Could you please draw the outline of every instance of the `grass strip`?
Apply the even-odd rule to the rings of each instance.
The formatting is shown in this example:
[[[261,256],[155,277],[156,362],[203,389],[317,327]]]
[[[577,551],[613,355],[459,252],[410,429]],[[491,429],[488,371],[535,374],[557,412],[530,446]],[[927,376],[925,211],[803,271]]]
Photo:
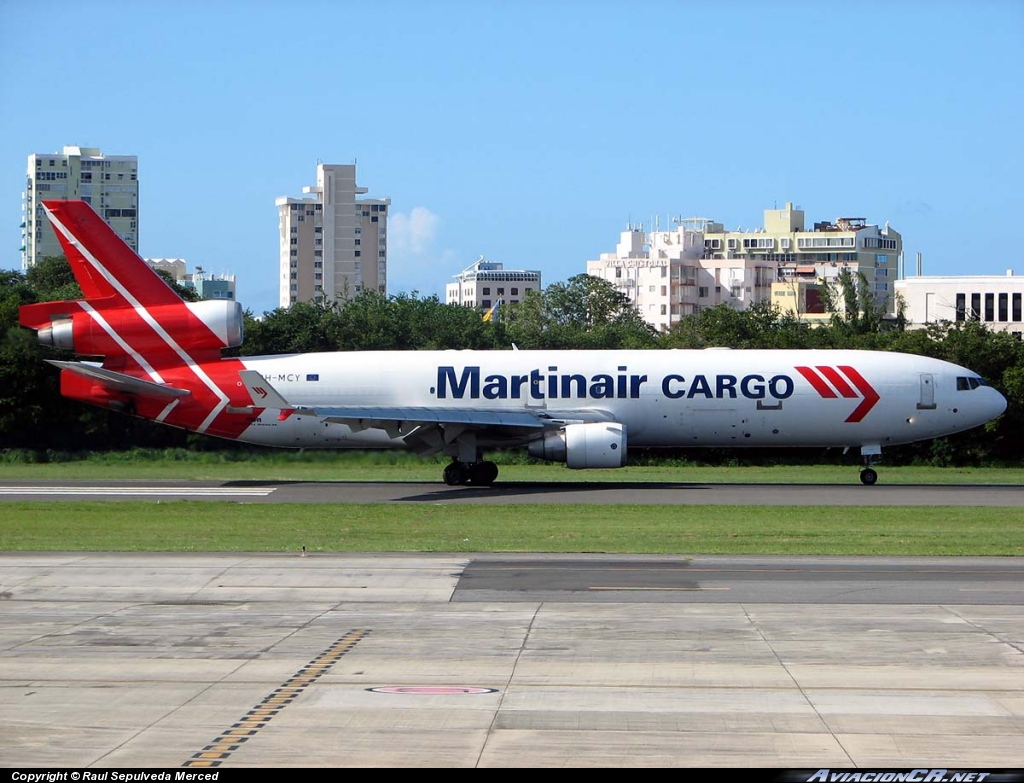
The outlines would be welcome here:
[[[0,503],[0,550],[13,551],[297,552],[304,547],[310,552],[576,552],[666,554],[755,554],[951,556],[1024,556],[1024,517],[1018,508],[994,507],[969,508],[940,506],[887,508],[874,506],[826,507],[802,506],[529,505],[525,506],[357,504],[331,505],[226,503],[217,501],[123,502],[42,502]]]

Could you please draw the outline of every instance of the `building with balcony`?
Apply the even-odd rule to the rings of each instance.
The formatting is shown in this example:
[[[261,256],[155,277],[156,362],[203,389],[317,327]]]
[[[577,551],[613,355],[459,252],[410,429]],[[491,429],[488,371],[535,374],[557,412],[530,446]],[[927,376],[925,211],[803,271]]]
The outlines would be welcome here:
[[[707,218],[676,218],[672,230],[647,232],[631,225],[621,236],[616,251],[587,262],[587,273],[606,279],[631,298],[641,315],[658,330],[666,331],[679,320],[704,308],[726,303],[743,310],[760,301],[782,302],[792,291],[794,300],[805,302],[794,310],[810,315],[818,306],[814,287],[837,282],[842,269],[848,269],[859,283],[870,286],[875,300],[890,313],[894,311],[894,290],[903,238],[888,226],[868,225],[863,218],[839,218],[834,222],[817,222],[809,232],[805,227],[804,212],[788,202],[784,209],[764,210],[764,226],[751,230],[726,231],[723,225]],[[776,298],[772,284],[783,284]]]
[[[98,148],[65,146],[59,154],[30,154],[28,158],[26,189],[23,194],[20,253],[22,269],[26,270],[45,257],[63,255],[63,251],[42,206],[42,202],[48,200],[82,200],[88,203],[136,253],[139,246],[139,189],[137,156],[105,155]]]
[[[365,290],[387,293],[387,219],[391,199],[358,199],[358,195],[367,194],[367,189],[356,185],[355,165],[317,164],[317,185],[303,188],[306,198],[280,197],[276,201],[279,213],[280,306],[287,307],[297,302],[337,302],[349,300]]]

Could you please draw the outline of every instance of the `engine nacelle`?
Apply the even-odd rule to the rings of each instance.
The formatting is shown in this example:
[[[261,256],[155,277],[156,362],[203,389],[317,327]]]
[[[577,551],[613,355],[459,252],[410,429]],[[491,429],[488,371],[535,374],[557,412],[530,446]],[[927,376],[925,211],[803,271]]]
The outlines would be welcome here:
[[[615,422],[569,424],[561,430],[548,433],[542,438],[529,443],[528,452],[533,457],[553,461],[565,462],[568,468],[575,469],[604,468],[618,468],[626,465],[627,441],[625,425]]]
[[[171,349],[164,335],[188,350],[229,348],[241,345],[244,337],[244,321],[242,307],[237,301],[205,300],[199,302],[177,303],[148,307],[145,311],[149,318],[132,308],[104,308],[89,312],[68,307],[46,325],[37,328],[37,338],[41,344],[69,350],[82,355],[114,356],[126,354],[124,343],[139,353],[165,352]],[[153,323],[159,323],[163,333],[153,329]]]

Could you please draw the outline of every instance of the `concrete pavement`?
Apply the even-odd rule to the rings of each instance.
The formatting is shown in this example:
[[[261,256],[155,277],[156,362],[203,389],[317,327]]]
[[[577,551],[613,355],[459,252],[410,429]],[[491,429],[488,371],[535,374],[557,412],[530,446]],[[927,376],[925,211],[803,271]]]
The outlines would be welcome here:
[[[650,581],[645,557],[630,558],[635,581],[616,582],[610,601],[601,556],[551,556],[553,567],[524,571],[521,582],[506,583],[517,556],[395,555],[7,553],[0,555],[0,754],[6,767],[773,767],[922,767],[999,768],[1024,766],[1024,567],[1013,559],[916,559],[908,565],[944,564],[960,592],[944,584],[943,602],[885,603],[865,588],[861,604],[828,589],[819,567],[828,558],[679,558],[701,575],[684,582]],[[738,574],[767,563],[792,585],[767,601],[727,599],[742,586]],[[843,559],[844,572],[879,564],[868,558]],[[957,583],[956,563],[974,568],[974,574]]]

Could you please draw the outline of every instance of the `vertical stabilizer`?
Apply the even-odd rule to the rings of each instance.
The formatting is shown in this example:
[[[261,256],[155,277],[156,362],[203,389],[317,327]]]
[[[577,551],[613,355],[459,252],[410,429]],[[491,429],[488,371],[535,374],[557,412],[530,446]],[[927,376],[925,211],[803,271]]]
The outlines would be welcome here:
[[[131,306],[147,306],[176,303],[182,301],[165,281],[134,252],[87,203],[80,201],[57,201],[47,200],[43,205],[75,276],[87,300],[115,297],[123,299],[121,303]]]

